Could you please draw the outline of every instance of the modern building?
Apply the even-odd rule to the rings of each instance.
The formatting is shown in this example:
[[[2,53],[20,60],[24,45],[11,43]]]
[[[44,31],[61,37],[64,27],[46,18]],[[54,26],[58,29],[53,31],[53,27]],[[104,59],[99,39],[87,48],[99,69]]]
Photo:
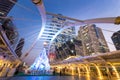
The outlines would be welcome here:
[[[57,58],[62,59],[64,59],[70,56],[76,55],[75,50],[75,45],[71,42],[69,41],[75,37],[75,27],[73,26],[71,27],[66,29],[61,32],[60,33],[55,39],[52,44],[49,51],[50,55],[52,55],[52,56],[50,60],[55,60],[53,59],[52,58],[53,58],[59,59]],[[48,20],[45,30],[45,32],[49,34],[49,37],[53,37],[51,36],[54,35],[58,32],[64,27],[65,27],[64,23],[65,24],[67,20],[66,19],[61,17],[61,14],[58,14],[58,16],[48,16],[49,19]],[[53,56],[54,54],[54,57]]]
[[[56,42],[56,47],[55,45],[56,49],[56,58],[58,59],[62,59],[62,60],[70,56],[76,56],[75,47],[75,45],[73,41],[72,42],[70,38],[68,41],[63,42],[59,43],[61,42]]]
[[[120,50],[120,30],[116,32],[111,36],[113,37],[111,37],[114,44],[117,50]]]
[[[15,26],[12,21],[12,20],[7,18],[3,18],[1,17],[6,17],[15,4],[14,2],[17,2],[17,0],[0,0],[0,25],[1,25],[3,29],[6,33],[7,38],[11,41],[10,42],[11,45],[15,44],[18,39],[17,36],[18,38],[18,33]],[[11,3],[11,1],[12,1],[12,2]]]
[[[24,44],[25,40],[24,42],[24,38],[21,38],[19,41],[19,42],[15,50],[16,53],[18,57],[21,57],[22,53],[22,51]]]
[[[17,43],[19,35],[17,29],[11,19],[4,19],[4,21],[2,25],[3,30],[4,30],[9,41],[11,45],[15,45]]]
[[[17,29],[11,19],[5,18],[7,19],[2,19],[4,20],[2,24],[0,24],[1,28],[0,36],[1,34],[1,36],[4,35],[6,40],[7,40],[8,44],[10,45],[12,50],[14,51],[16,47],[16,43],[17,44],[19,39],[19,35]],[[7,52],[7,47],[4,47],[4,49],[1,45],[0,47],[0,50],[3,50],[1,52],[5,55],[12,55],[8,50]],[[3,41],[2,40],[4,39],[0,38],[0,43],[3,44]],[[3,35],[3,33],[4,33],[4,34]]]
[[[78,35],[74,41],[75,42],[75,46],[76,56],[82,56],[80,57],[84,56],[83,52],[83,48],[81,39],[79,37],[79,33]]]
[[[14,2],[17,2],[17,0],[0,0],[0,16],[6,17],[15,4]],[[11,3],[11,1],[12,1],[12,2]]]
[[[60,58],[58,59],[64,59],[70,56],[76,56],[75,45],[74,41],[75,35],[75,27],[71,27],[71,28],[66,29],[58,35],[54,41],[55,45],[54,43],[55,47],[56,52],[55,50],[56,54],[56,59]]]
[[[97,25],[91,24],[89,25],[81,26],[79,32],[78,30],[79,36],[80,40],[81,38],[83,50],[84,54],[84,56],[93,55],[98,53],[102,53],[109,52],[109,49],[103,34],[101,29],[97,27],[95,26]]]

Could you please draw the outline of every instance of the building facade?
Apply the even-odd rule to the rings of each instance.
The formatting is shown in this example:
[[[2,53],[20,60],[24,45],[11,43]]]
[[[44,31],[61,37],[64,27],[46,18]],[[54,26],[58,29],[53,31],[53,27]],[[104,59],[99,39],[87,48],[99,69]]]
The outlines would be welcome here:
[[[0,24],[2,28],[2,29],[5,33],[7,38],[8,39],[12,49],[15,50],[16,46],[17,43],[19,39],[19,35],[17,29],[12,20],[13,19],[7,18],[3,18],[6,17],[15,4],[16,1],[17,3],[17,0],[0,0]],[[0,42],[1,44],[1,39]]]
[[[120,30],[116,32],[111,36],[113,37],[111,37],[114,44],[117,50],[120,50]]]
[[[16,26],[14,24],[11,19],[4,19],[4,21],[2,25],[3,30],[4,30],[9,41],[11,45],[15,45],[17,43],[19,36]]]
[[[75,37],[75,27],[71,27],[67,29],[66,29],[59,34],[54,41],[55,45],[56,55],[56,59],[62,59],[62,60],[70,56],[76,56],[75,45],[74,41]]]
[[[56,59],[60,59],[61,60],[65,59],[70,56],[76,56],[75,45],[73,41],[72,42],[73,39],[72,38],[67,41],[64,41],[60,43],[59,41],[55,43],[57,44],[55,46],[56,50]]]
[[[18,43],[16,48],[15,51],[19,58],[20,57],[21,57],[22,54],[22,50],[24,45],[25,40],[24,42],[24,38],[22,38],[18,41],[20,42]]]
[[[10,40],[10,43],[12,45],[15,44],[17,41],[18,40],[18,33],[17,30],[11,19],[8,18],[2,18],[2,17],[6,17],[15,4],[15,3],[13,3],[13,2],[17,2],[17,0],[11,0],[11,1],[10,0],[0,0],[0,24],[5,32],[8,39],[8,40]],[[11,2],[12,1],[12,2]]]
[[[14,2],[17,2],[17,0],[11,0],[14,1],[12,2],[10,0],[0,0],[0,16],[2,16],[6,17],[15,4],[13,3]]]
[[[75,56],[76,55],[75,51],[75,47],[74,43],[71,42],[71,39],[73,39],[75,35],[75,27],[73,26],[71,27],[66,29],[61,32],[60,33],[55,39],[52,43],[51,48],[50,46],[50,51],[48,52],[52,53],[49,55],[54,55],[55,57],[53,58],[60,59],[64,59],[70,56]],[[51,35],[53,34],[53,35],[60,31],[63,27],[65,27],[64,23],[65,24],[67,20],[67,19],[61,17],[61,14],[58,14],[58,16],[47,17],[50,19],[48,19],[49,21],[47,23],[45,31],[47,32],[49,30]],[[56,59],[52,59],[53,57],[49,60],[54,60]],[[48,27],[49,29],[47,29]]]
[[[109,52],[109,49],[103,34],[101,29],[97,27],[95,26],[97,25],[91,24],[89,25],[81,26],[79,32],[78,30],[79,36],[80,40],[81,38],[83,50],[84,54],[84,56],[93,55],[98,53],[102,53]]]
[[[76,56],[82,56],[80,57],[84,56],[83,52],[83,48],[81,39],[79,38],[80,34],[78,32],[78,35],[75,40],[74,43],[75,41],[75,46]]]

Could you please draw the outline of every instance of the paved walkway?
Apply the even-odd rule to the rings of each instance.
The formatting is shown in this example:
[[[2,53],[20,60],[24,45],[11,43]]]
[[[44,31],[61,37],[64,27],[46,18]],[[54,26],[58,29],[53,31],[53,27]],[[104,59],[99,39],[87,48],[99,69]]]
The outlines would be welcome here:
[[[99,80],[97,79],[92,79],[83,77],[73,76],[20,76],[16,77],[12,77],[5,79],[0,79],[1,80]]]

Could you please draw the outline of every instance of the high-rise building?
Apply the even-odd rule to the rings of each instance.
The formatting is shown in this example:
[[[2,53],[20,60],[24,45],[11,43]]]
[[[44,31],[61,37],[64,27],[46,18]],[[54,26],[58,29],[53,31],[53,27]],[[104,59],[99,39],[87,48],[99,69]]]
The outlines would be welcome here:
[[[60,33],[55,39],[52,44],[49,51],[52,55],[56,55],[55,56],[54,58],[59,59],[57,58],[61,59],[64,59],[70,56],[72,56],[76,55],[75,52],[75,46],[74,45],[70,40],[74,38],[75,32],[75,27],[73,26],[71,27],[66,29],[61,32]],[[53,35],[60,31],[61,31],[62,28],[66,26],[63,24],[65,24],[67,20],[65,18],[61,17],[61,14],[57,15],[59,16],[48,16],[48,19],[49,17],[45,30],[46,33],[48,30],[50,31],[49,34]],[[54,59],[49,59],[52,60]]]
[[[11,45],[17,44],[16,43],[18,40],[19,35],[16,27],[12,21],[11,19],[4,19],[4,21],[2,25],[2,27],[5,32],[7,37],[10,42]]]
[[[0,0],[0,16],[5,16],[3,17],[7,16],[7,15],[13,7],[15,4],[13,2],[18,2],[16,1],[18,0]],[[12,2],[10,1],[14,1]]]
[[[56,59],[60,59],[61,60],[65,59],[70,56],[76,56],[75,45],[75,44],[72,38],[67,41],[66,40],[65,42],[63,38],[62,40],[63,42],[60,43],[58,40],[55,45],[56,51]]]
[[[82,42],[80,38],[79,37],[79,33],[78,35],[74,41],[75,42],[75,46],[76,56],[84,56],[83,51]]]
[[[22,50],[24,45],[24,38],[21,38],[19,41],[19,42],[15,50],[15,51],[19,58],[22,54]]]
[[[83,52],[84,52],[84,56],[97,54],[98,53],[102,53],[109,52],[109,49],[103,34],[101,29],[97,27],[95,26],[97,25],[91,24],[89,25],[81,26],[79,32],[79,36],[82,42]]]
[[[64,59],[70,56],[76,56],[75,45],[74,41],[75,35],[75,27],[71,27],[71,28],[66,29],[58,35],[54,41],[55,45],[54,43],[55,47],[55,51],[56,49],[55,53],[56,51],[56,59]]]
[[[111,36],[113,37],[111,37],[114,44],[117,50],[120,50],[120,30],[116,32]]]

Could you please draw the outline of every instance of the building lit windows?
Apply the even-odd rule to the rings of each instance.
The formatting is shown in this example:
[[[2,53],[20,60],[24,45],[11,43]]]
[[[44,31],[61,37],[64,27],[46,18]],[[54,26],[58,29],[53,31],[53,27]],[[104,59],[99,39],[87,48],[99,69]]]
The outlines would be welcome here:
[[[119,48],[120,44],[120,30],[116,32],[111,36],[113,37],[111,37],[114,44],[117,50],[120,50],[120,46]]]

